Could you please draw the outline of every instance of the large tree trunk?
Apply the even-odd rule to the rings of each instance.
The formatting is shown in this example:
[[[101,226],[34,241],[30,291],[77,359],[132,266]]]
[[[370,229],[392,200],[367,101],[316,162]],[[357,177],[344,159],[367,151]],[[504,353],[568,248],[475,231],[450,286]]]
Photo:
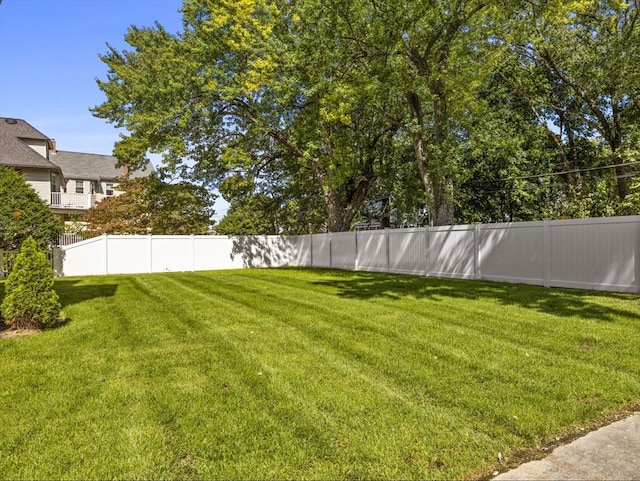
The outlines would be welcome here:
[[[327,228],[329,232],[341,232],[350,230],[352,221],[362,206],[365,200],[372,182],[376,176],[373,169],[375,158],[370,156],[364,166],[362,172],[364,176],[357,183],[354,181],[349,189],[349,183],[343,183],[340,188],[331,187],[330,183],[327,178],[327,174],[320,164],[319,159],[312,159],[310,164],[315,177],[322,188],[324,205],[327,216]]]
[[[617,179],[617,184],[618,196],[621,201],[624,200],[629,193],[629,178],[625,175],[627,175],[626,166],[622,165],[624,160],[614,151],[613,155],[613,159],[614,165],[618,165],[615,167],[615,171]]]
[[[323,197],[326,213],[327,211],[327,227],[329,232],[341,232],[350,230],[352,221],[365,201],[369,188],[371,184],[372,178],[366,177],[357,184],[353,191],[347,194],[344,200],[342,193],[338,190],[325,187]]]
[[[446,91],[443,76],[448,66],[450,41],[457,31],[462,21],[462,17],[458,17],[451,25],[443,37],[436,36],[432,45],[422,53],[405,42],[409,59],[420,75],[424,79],[429,90],[432,113],[429,119],[430,129],[429,141],[431,145],[431,150],[425,143],[425,123],[424,112],[419,95],[415,92],[411,92],[406,95],[412,115],[418,127],[413,136],[413,141],[416,158],[426,192],[430,199],[430,225],[450,225],[454,223],[453,186],[446,164],[448,160],[445,151],[446,140],[449,134],[449,116]],[[436,61],[434,65],[428,62],[429,57]]]
[[[447,175],[441,172],[434,175],[434,164],[438,160],[430,158],[425,142],[423,133],[421,130],[414,133],[412,138],[417,165],[429,200],[430,209],[429,224],[433,226],[454,224],[453,185]],[[446,107],[443,101],[434,100],[434,134],[432,138],[437,147],[441,147],[444,142],[444,123],[446,118]],[[409,103],[412,115],[420,126],[423,121],[423,112],[419,97],[414,93],[410,93],[406,96]]]

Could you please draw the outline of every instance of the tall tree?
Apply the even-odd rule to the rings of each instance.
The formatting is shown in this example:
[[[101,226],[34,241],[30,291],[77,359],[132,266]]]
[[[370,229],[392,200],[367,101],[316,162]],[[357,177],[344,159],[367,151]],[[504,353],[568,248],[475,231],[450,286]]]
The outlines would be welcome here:
[[[581,160],[581,146],[597,140],[609,153],[600,164],[610,165],[615,178],[618,198],[623,201],[629,193],[630,165],[637,146],[634,139],[640,120],[640,31],[638,1],[623,2],[616,0],[585,0],[566,2],[557,1],[541,2],[528,2],[520,17],[520,29],[510,32],[514,51],[521,65],[520,75],[515,78],[515,84],[538,117],[540,124],[546,127],[558,150],[562,169],[573,172],[567,175],[567,181],[575,186],[580,184],[580,173],[575,170],[594,167]]]
[[[174,36],[158,25],[153,28],[131,28],[125,38],[135,50],[119,52],[112,48],[101,59],[110,67],[107,80],[98,82],[108,101],[92,110],[96,115],[130,131],[116,146],[116,155],[133,166],[149,151],[162,153],[167,166],[185,173],[190,165],[192,175],[210,180],[215,185],[231,174],[242,176],[255,185],[267,188],[270,175],[275,172],[282,181],[303,188],[310,185],[296,179],[311,177],[323,200],[329,231],[347,230],[364,199],[394,134],[401,125],[400,116],[394,113],[393,102],[381,101],[385,86],[375,77],[368,75],[367,66],[351,54],[351,42],[340,42],[346,25],[325,9],[315,11],[310,5],[291,2],[186,0],[183,9],[184,31]]]
[[[459,157],[460,173],[456,187],[456,219],[462,223],[518,221],[538,219],[544,217],[548,194],[547,177],[530,177],[531,173],[547,173],[553,170],[556,158],[552,143],[520,94],[512,89],[503,76],[514,68],[509,60],[504,58],[502,63],[495,68],[492,75],[478,91],[474,109],[469,113],[467,134],[459,146]]]
[[[406,114],[404,128],[410,135],[415,161],[430,207],[432,224],[450,224],[454,223],[455,185],[461,169],[458,149],[468,133],[467,117],[475,101],[478,88],[492,72],[496,55],[503,47],[495,41],[494,24],[499,24],[509,11],[517,2],[499,2],[484,0],[418,0],[410,2],[385,2],[329,0],[329,4],[344,18],[352,18],[350,40],[365,58],[384,58],[386,64],[392,66],[393,76],[385,69],[374,71],[374,76],[382,73],[387,90],[390,94],[403,99]]]

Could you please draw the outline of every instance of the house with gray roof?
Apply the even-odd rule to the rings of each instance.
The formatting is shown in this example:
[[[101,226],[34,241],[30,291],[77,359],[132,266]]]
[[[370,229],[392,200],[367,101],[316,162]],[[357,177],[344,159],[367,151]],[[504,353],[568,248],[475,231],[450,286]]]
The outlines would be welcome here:
[[[51,203],[51,192],[55,190],[59,191],[62,180],[62,172],[60,168],[49,160],[49,153],[54,147],[53,141],[23,120],[7,118],[0,118],[0,165],[9,166],[21,172],[27,181],[36,191],[42,199],[49,204]]]
[[[73,215],[82,214],[106,197],[115,196],[121,193],[117,188],[116,179],[125,175],[126,171],[116,167],[117,158],[107,155],[62,151],[56,150],[56,142],[36,129],[24,120],[0,117],[0,164],[11,167],[21,172],[27,181],[50,207],[52,211],[66,221]],[[154,171],[153,166],[149,163],[141,170],[128,172],[129,178],[145,177]]]

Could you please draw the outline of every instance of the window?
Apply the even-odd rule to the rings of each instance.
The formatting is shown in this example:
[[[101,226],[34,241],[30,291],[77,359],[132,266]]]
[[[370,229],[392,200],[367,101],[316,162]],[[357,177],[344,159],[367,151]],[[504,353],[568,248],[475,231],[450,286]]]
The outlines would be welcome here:
[[[83,194],[84,192],[84,182],[82,181],[76,180],[75,183],[75,192],[78,194]]]
[[[51,185],[51,191],[54,193],[59,193],[60,191],[60,181],[58,175],[55,173],[51,173],[51,181],[50,179]]]
[[[114,192],[113,183],[105,183],[105,194],[108,196],[113,196],[114,194]]]

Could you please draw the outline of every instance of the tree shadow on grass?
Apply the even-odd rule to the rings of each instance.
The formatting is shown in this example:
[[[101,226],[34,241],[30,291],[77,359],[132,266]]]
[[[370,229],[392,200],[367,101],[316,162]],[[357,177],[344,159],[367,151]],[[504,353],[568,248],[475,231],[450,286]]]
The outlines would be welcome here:
[[[78,285],[81,280],[68,280],[56,279],[54,288],[58,295],[61,305],[63,308],[68,306],[101,297],[113,297],[119,285],[115,284],[87,285]],[[6,281],[0,281],[0,304],[4,298],[6,287]]]
[[[640,296],[632,294],[541,287],[521,284],[511,284],[487,281],[432,278],[395,274],[341,271],[325,271],[325,278],[314,281],[315,285],[330,287],[336,289],[339,297],[364,300],[373,299],[385,299],[398,300],[411,297],[418,300],[425,299],[436,301],[447,299],[460,300],[493,299],[506,306],[516,306],[558,316],[578,316],[583,318],[604,321],[615,321],[617,317],[638,317],[640,313]],[[616,307],[607,306],[611,299],[619,300]]]
[[[56,279],[54,288],[59,297],[59,299],[62,309],[68,306],[98,298],[107,297],[113,297],[117,289],[117,284],[85,285],[76,285],[81,281],[77,280],[66,280]],[[64,326],[73,321],[69,318],[65,318],[49,329],[56,329]],[[0,304],[4,298],[6,289],[6,282],[0,282]],[[0,316],[0,330],[6,330],[7,328]]]
[[[55,289],[58,294],[62,308],[98,298],[105,298],[114,296],[118,287],[116,284],[82,285],[77,285],[82,281],[78,280],[71,280],[57,279],[55,282]],[[2,292],[0,293],[1,298]]]

